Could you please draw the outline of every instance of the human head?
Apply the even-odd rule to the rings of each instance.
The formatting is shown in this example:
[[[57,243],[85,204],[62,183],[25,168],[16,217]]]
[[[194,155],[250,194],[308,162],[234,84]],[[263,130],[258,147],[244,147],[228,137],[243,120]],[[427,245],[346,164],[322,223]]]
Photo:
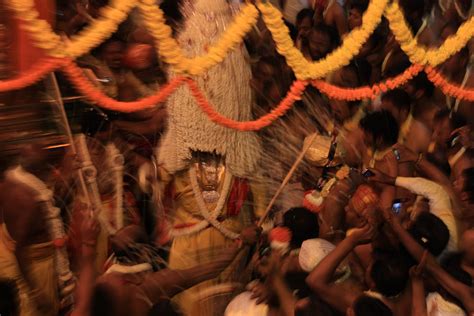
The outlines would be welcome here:
[[[21,149],[20,160],[19,159],[20,164],[24,169],[37,175],[47,175],[60,166],[64,159],[67,151],[68,144],[52,144],[50,140],[44,139],[26,145]]]
[[[436,256],[440,255],[445,248],[448,243],[450,236],[449,231],[445,223],[439,218],[435,215],[431,213],[427,212],[423,212],[417,216],[414,222],[408,230],[412,237],[421,245],[429,251],[432,255]]]
[[[416,33],[421,25],[421,21],[423,17],[425,9],[425,0],[399,0],[400,7],[403,9],[404,15],[407,21],[411,28],[413,33]]]
[[[362,19],[363,13],[367,10],[369,1],[365,0],[355,0],[357,1],[352,1],[350,6],[348,20],[349,29],[351,30],[362,25]]]
[[[309,53],[313,61],[319,60],[323,58],[334,49],[339,42],[339,37],[337,31],[333,28],[329,26],[323,24],[319,24],[314,26],[309,33],[308,38],[308,43]]]
[[[385,255],[375,259],[369,268],[368,271],[367,283],[376,291],[386,297],[393,297],[398,295],[404,291],[409,280],[409,265],[407,261],[403,256],[393,254],[391,255]]]
[[[383,150],[396,144],[398,140],[399,128],[397,122],[391,113],[385,110],[368,113],[360,122],[359,125],[364,133],[364,142],[368,148],[372,148],[374,150]]]
[[[382,109],[389,111],[397,121],[400,126],[405,120],[408,116],[410,112],[411,108],[411,99],[409,94],[405,90],[398,88],[389,91],[382,95]]]
[[[300,35],[305,35],[310,32],[311,29],[313,24],[313,20],[314,12],[312,9],[306,8],[304,9],[303,9],[299,12],[298,13],[296,17],[296,28],[299,36]]]
[[[474,167],[470,167],[463,170],[460,176],[455,177],[453,183],[453,188],[465,207],[470,207],[468,206],[474,205]]]
[[[106,64],[109,67],[113,70],[121,69],[124,55],[125,47],[125,43],[121,40],[117,38],[112,38],[105,42],[99,47],[99,51],[100,57]]]
[[[318,219],[317,215],[313,213],[307,209],[302,207],[296,207],[288,210],[283,216],[283,226],[289,228],[292,234],[292,238],[290,243],[293,248],[300,248],[303,241],[313,238],[317,238],[319,234],[319,226]]]
[[[466,125],[467,123],[463,117],[457,113],[452,113],[447,109],[442,109],[435,114],[434,119],[434,123],[433,140],[437,145],[443,147],[441,148],[449,147],[448,141],[451,137],[451,133],[455,130]]]
[[[0,279],[0,315],[11,316],[15,316],[19,315],[19,311],[18,306],[20,305],[18,299],[18,292],[16,284],[14,280]]]
[[[347,310],[346,315],[349,316],[392,316],[393,314],[389,307],[379,299],[363,294],[357,298],[349,309]]]
[[[356,190],[349,201],[348,205],[345,208],[345,221],[347,227],[357,227],[361,226],[365,222],[373,222],[377,219],[374,218],[377,206],[379,202],[379,197],[377,193],[368,185],[362,183]]]
[[[365,59],[355,59],[348,65],[341,68],[333,73],[330,78],[330,83],[341,87],[350,88],[354,88],[368,83],[371,71],[371,67]],[[329,103],[332,111],[337,122],[342,123],[351,118],[361,101],[349,101],[333,99],[329,99]]]
[[[428,78],[425,72],[421,72],[407,83],[404,88],[411,97],[415,100],[419,100],[423,98],[431,98],[433,95],[435,89],[433,84]],[[418,110],[415,106],[414,111]],[[417,117],[416,113],[413,114]]]

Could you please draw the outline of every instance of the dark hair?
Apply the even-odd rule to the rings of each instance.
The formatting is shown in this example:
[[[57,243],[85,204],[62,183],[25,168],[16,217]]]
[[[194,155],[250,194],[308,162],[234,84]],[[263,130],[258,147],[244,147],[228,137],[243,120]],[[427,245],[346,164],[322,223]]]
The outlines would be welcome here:
[[[297,25],[302,22],[305,18],[309,18],[312,20],[313,20],[314,12],[313,10],[308,8],[303,8],[305,9],[300,10],[297,15],[296,18],[296,25]]]
[[[422,90],[424,93],[428,98],[433,96],[434,90],[435,89],[433,84],[427,77],[426,73],[425,72],[421,72],[416,76],[411,80],[411,81],[415,89],[415,91]]]
[[[288,228],[289,228],[292,234],[291,245],[296,248],[299,248],[303,242],[308,239],[315,238],[319,237],[319,225],[317,215],[313,213],[307,209],[302,207],[296,207],[288,210],[283,216],[283,225]]]
[[[458,281],[470,287],[474,286],[473,285],[473,280],[469,273],[466,272],[461,266],[462,253],[451,253],[443,259],[441,264],[444,269],[454,278]]]
[[[470,203],[474,203],[474,167],[470,167],[472,168],[468,168],[463,171],[463,176],[465,177],[464,182],[464,186],[463,191],[467,193],[469,200]]]
[[[332,50],[338,46],[340,42],[340,37],[338,32],[335,28],[322,23],[318,23],[318,24],[313,25],[312,31],[323,33],[327,35],[330,39],[331,46],[331,50]]]
[[[115,309],[116,304],[115,303],[115,297],[111,292],[109,286],[103,283],[99,283],[94,287],[93,292],[91,297],[90,312],[90,316],[98,316],[117,315],[117,311]]]
[[[359,125],[362,129],[364,131],[374,136],[374,138],[381,138],[383,142],[386,146],[391,146],[397,143],[398,139],[399,131],[398,123],[390,112],[385,110],[368,113],[360,122]]]
[[[354,301],[353,305],[353,309],[356,316],[392,316],[393,314],[389,307],[379,299],[375,298],[365,295],[361,295]]]
[[[402,73],[411,66],[411,63],[408,57],[403,53],[404,52],[399,50],[395,50],[391,57],[392,61],[393,59],[397,60],[397,62],[384,69],[383,74],[383,78],[386,79],[399,75]]]
[[[455,112],[451,112],[450,110],[445,108],[440,110],[435,114],[434,119],[435,122],[439,122],[444,119],[448,118],[450,122],[450,124],[453,130],[454,130],[467,125],[467,122],[465,118],[461,115]]]
[[[384,95],[383,93],[382,100],[390,101],[399,111],[404,111],[410,112],[411,106],[411,98],[409,94],[404,90],[399,88],[388,91]]]
[[[369,3],[369,1],[367,0],[353,0],[350,5],[350,9],[353,9],[358,11],[362,13],[366,11],[368,7]]]
[[[429,251],[432,255],[436,256],[440,255],[445,248],[448,243],[450,236],[449,231],[445,223],[439,218],[433,214],[426,212],[422,212],[416,219],[412,226],[408,230],[412,237],[421,245]]]
[[[109,128],[110,124],[110,119],[105,113],[94,108],[88,108],[84,110],[82,116],[81,129],[82,133],[89,136],[93,136],[99,132],[105,131]]]
[[[0,279],[0,315],[10,316],[14,316],[19,315],[19,311],[18,306],[19,306],[18,297],[18,290],[16,284],[14,280],[4,279]]]
[[[423,16],[425,9],[425,0],[400,0],[399,3],[405,14],[406,19],[411,28],[412,32],[415,33],[418,31],[421,25],[416,26],[415,23],[420,21]]]
[[[392,297],[401,293],[405,288],[409,279],[409,264],[402,256],[388,255],[376,259],[371,268],[370,275],[375,285],[375,289],[380,293],[386,297]]]

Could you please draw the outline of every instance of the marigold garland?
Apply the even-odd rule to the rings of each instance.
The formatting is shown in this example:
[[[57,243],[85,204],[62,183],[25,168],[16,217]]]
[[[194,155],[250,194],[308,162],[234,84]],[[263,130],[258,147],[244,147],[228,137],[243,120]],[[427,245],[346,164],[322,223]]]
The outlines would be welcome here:
[[[128,113],[143,110],[149,108],[151,108],[164,101],[173,93],[175,89],[185,82],[185,77],[177,77],[163,87],[155,94],[136,101],[128,102],[121,102],[107,96],[90,82],[85,76],[81,68],[80,68],[71,61],[63,67],[63,71],[68,78],[74,85],[77,90],[92,102],[97,104],[106,109]]]
[[[293,70],[297,78],[301,80],[321,78],[335,70],[348,64],[353,57],[357,54],[362,46],[375,29],[380,22],[388,0],[372,0],[362,19],[362,26],[350,32],[345,38],[341,46],[322,60],[314,62],[310,62],[306,60],[300,50],[296,48],[289,34],[289,30],[284,23],[282,15],[279,10],[268,3],[259,3],[258,7],[262,13],[266,25],[270,31],[275,42],[278,52],[286,58],[287,62]]]
[[[163,11],[156,5],[156,0],[141,0],[139,6],[141,14],[143,15],[145,24],[155,40],[158,55],[160,55],[166,63],[173,65],[174,70],[179,73],[185,73],[193,75],[199,75],[211,67],[223,61],[230,50],[242,42],[244,37],[256,23],[258,18],[259,13],[255,6],[248,4],[243,7],[240,12],[215,44],[210,47],[206,55],[190,58],[186,57],[178,43],[172,36],[172,30],[165,22],[165,17]]]
[[[386,18],[388,19],[390,28],[403,51],[407,54],[413,64],[429,65],[434,67],[442,63],[466,46],[468,42],[474,35],[474,16],[460,26],[455,35],[450,36],[439,48],[434,49],[432,48],[428,49],[419,45],[416,38],[414,38],[411,30],[406,21],[402,11],[397,2],[395,2],[386,9]]]
[[[34,0],[7,0],[7,5],[14,11],[17,18],[23,22],[21,26],[28,31],[37,46],[45,50],[51,57],[67,57],[76,58],[88,52],[93,48],[97,46],[117,30],[119,24],[125,20],[131,11],[137,4],[137,0],[112,0],[111,4],[101,9],[101,17],[95,20],[84,30],[77,35],[73,36],[67,44],[63,43],[59,35],[54,32],[50,24],[46,21],[39,18],[39,14],[35,7]]]
[[[285,114],[293,105],[296,100],[300,100],[303,93],[309,81],[296,80],[292,85],[285,98],[281,101],[279,105],[270,112],[253,121],[237,121],[228,118],[215,111],[212,105],[208,101],[200,90],[195,82],[191,79],[187,78],[186,80],[191,92],[202,111],[207,115],[210,120],[222,126],[241,131],[256,131],[268,126],[274,121]]]
[[[14,90],[18,90],[29,86],[34,84],[40,80],[49,73],[60,67],[65,63],[63,59],[50,58],[46,58],[43,60],[36,64],[31,68],[29,72],[12,79],[4,80],[0,81],[0,92],[5,92]]]
[[[365,86],[357,88],[344,88],[333,85],[322,80],[313,80],[312,85],[326,95],[333,99],[353,101],[369,98],[374,98],[380,94],[396,88],[403,85],[418,74],[419,72],[423,70],[423,67],[419,65],[412,65],[401,74],[384,82],[378,83],[371,86]]]
[[[474,89],[462,88],[451,83],[443,77],[443,75],[432,67],[428,66],[425,69],[428,79],[436,86],[446,95],[454,97],[458,99],[465,100],[473,102],[474,100]]]

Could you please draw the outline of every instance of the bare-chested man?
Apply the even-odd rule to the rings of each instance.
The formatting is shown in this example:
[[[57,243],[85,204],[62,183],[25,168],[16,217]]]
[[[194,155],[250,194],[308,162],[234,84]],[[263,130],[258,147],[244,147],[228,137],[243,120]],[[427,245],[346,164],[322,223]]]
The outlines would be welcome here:
[[[38,194],[33,188],[35,183],[25,184],[21,175],[29,175],[25,177],[33,182],[37,181],[44,184],[54,184],[54,166],[59,165],[64,156],[64,149],[45,150],[47,143],[30,145],[24,148],[21,157],[20,165],[5,172],[0,180],[0,276],[15,280],[20,292],[20,305],[21,315],[57,315],[59,307],[58,289],[54,258],[55,249],[47,222],[47,213],[43,205],[35,198]]]

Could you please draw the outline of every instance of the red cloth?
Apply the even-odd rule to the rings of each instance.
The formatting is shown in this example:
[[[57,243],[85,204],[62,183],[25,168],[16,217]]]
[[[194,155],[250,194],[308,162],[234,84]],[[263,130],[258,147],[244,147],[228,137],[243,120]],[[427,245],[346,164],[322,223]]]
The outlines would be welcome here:
[[[19,73],[28,72],[32,65],[45,57],[45,53],[39,48],[35,47],[34,42],[29,35],[28,32],[23,29],[21,25],[23,22],[17,19],[12,19],[12,33],[11,37],[13,41],[11,46],[10,57],[12,61],[13,70]],[[51,0],[35,0],[35,6],[40,18],[46,20],[54,28],[55,10],[55,1]]]
[[[227,216],[236,216],[239,214],[242,207],[247,198],[250,188],[247,180],[239,178],[235,178],[229,197],[227,207]]]

